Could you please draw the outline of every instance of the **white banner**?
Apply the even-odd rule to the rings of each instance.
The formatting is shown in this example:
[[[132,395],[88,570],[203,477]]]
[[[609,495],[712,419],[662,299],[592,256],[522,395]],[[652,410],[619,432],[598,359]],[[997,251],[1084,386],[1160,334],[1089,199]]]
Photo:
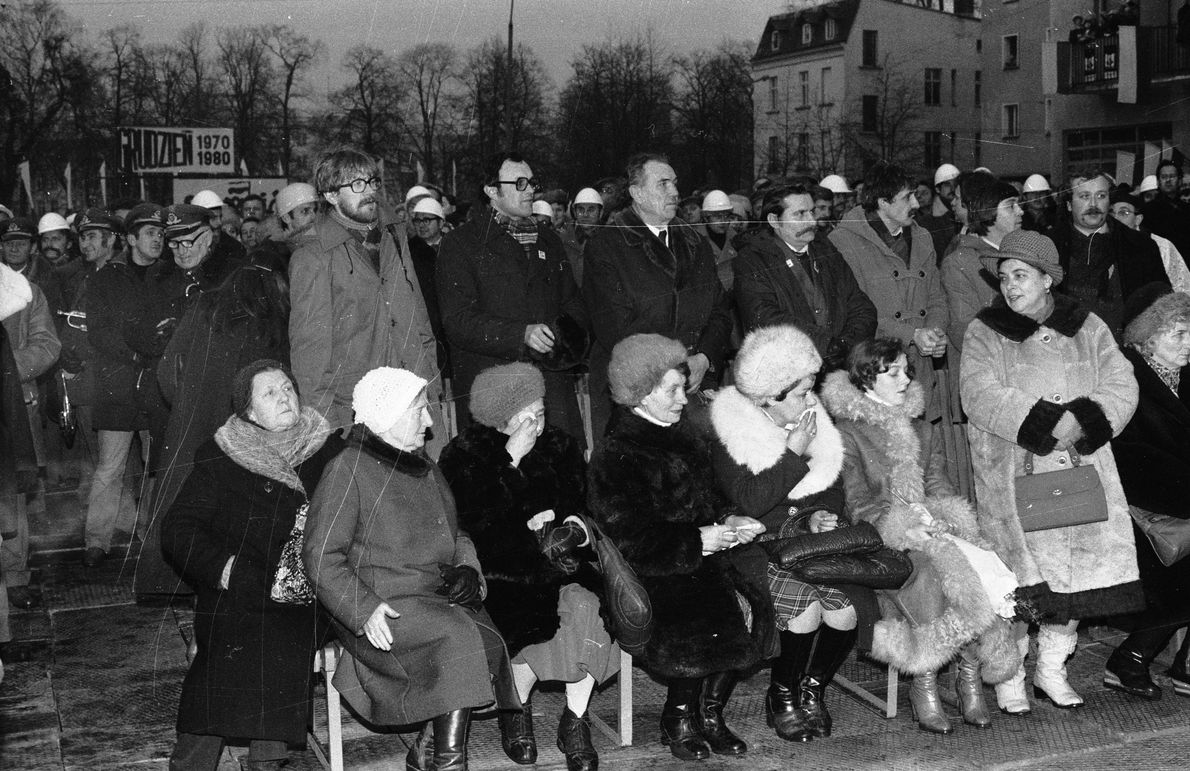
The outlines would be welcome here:
[[[195,194],[203,190],[210,190],[218,194],[226,204],[238,207],[245,197],[253,193],[261,196],[265,199],[267,211],[273,211],[276,194],[290,182],[282,176],[273,178],[220,178],[198,179],[175,179],[173,183],[173,203],[188,203]]]
[[[122,167],[134,173],[175,173],[234,174],[234,131],[228,128],[120,127],[119,134]]]

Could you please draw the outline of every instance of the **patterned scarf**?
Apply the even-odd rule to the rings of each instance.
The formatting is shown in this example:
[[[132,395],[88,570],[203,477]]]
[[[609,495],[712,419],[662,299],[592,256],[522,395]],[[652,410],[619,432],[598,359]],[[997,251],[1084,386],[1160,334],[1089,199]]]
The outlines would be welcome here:
[[[302,407],[298,424],[289,429],[278,431],[268,431],[233,414],[215,433],[216,444],[237,464],[251,472],[276,481],[298,492],[307,492],[294,469],[318,451],[326,441],[332,430],[327,419],[311,407]]]
[[[501,225],[509,235],[525,248],[536,244],[538,237],[538,226],[532,217],[516,218],[510,216],[493,208],[493,216],[497,223]]]
[[[1166,386],[1170,388],[1173,393],[1177,395],[1179,391],[1180,381],[1180,370],[1175,368],[1169,368],[1159,363],[1149,355],[1142,352],[1142,356],[1145,361]]]

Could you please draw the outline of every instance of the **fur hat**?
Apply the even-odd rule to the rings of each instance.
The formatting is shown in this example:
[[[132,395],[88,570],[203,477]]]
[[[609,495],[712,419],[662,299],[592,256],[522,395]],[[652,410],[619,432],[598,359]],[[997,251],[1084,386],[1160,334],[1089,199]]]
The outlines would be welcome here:
[[[1153,282],[1142,287],[1133,293],[1125,304],[1123,321],[1125,325],[1122,343],[1142,349],[1150,338],[1159,332],[1163,324],[1180,317],[1190,321],[1190,294],[1174,292],[1163,282]]]
[[[361,423],[378,436],[391,428],[401,416],[414,402],[427,385],[428,381],[407,370],[390,367],[379,367],[366,373],[355,386],[353,392],[353,407],[356,423]]]
[[[287,376],[297,392],[297,383],[288,367],[278,360],[268,359],[259,359],[241,368],[233,377],[231,392],[232,408],[234,413],[240,418],[244,420],[248,419],[247,415],[251,405],[252,389],[252,383],[255,376],[264,371],[279,370]]]
[[[635,334],[623,339],[613,347],[608,368],[609,387],[612,400],[617,404],[628,406],[638,405],[661,381],[667,372],[678,367],[687,360],[686,348],[678,341],[656,334]]]
[[[530,364],[517,362],[488,368],[479,373],[473,382],[470,393],[470,413],[476,421],[488,427],[499,429],[503,427],[520,411],[545,395],[545,386],[542,374],[538,369]]]
[[[806,376],[816,373],[822,367],[822,359],[811,339],[804,333],[792,325],[777,325],[755,329],[746,336],[734,362],[733,370],[736,388],[746,396],[757,401],[776,396]]]

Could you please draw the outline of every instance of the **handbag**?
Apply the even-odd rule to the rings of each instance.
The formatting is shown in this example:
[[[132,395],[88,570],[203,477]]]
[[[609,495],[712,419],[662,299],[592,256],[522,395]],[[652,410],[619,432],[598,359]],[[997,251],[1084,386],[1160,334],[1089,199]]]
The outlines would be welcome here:
[[[588,516],[581,515],[598,560],[599,569],[603,579],[604,597],[613,628],[612,632],[622,649],[634,655],[642,653],[652,634],[653,614],[650,599],[642,583],[615,545]]]
[[[913,570],[912,562],[904,552],[887,547],[874,525],[867,521],[819,533],[813,533],[784,538],[774,561],[802,581],[813,584],[849,584],[877,589],[897,589],[909,578]]]
[[[280,558],[270,590],[270,599],[278,603],[294,605],[308,605],[314,601],[315,596],[307,576],[302,558],[302,548],[304,536],[304,527],[309,504],[305,502],[299,510],[295,519],[295,524],[282,548]]]
[[[1038,474],[1033,473],[1033,452],[1026,453],[1024,468],[1026,474],[1015,477],[1015,496],[1018,514],[1024,532],[1030,532],[1102,522],[1109,519],[1106,498],[1097,469],[1092,464],[1081,465],[1081,458],[1076,452],[1069,451],[1072,467]]]
[[[792,536],[788,536],[783,532],[773,561],[780,567],[787,570],[797,563],[822,556],[872,552],[884,547],[884,542],[874,526],[866,521],[853,525],[845,525],[828,531],[817,533],[805,533]]]
[[[1190,553],[1190,520],[1152,512],[1133,505],[1128,508],[1136,525],[1144,533],[1161,563],[1168,568]]]

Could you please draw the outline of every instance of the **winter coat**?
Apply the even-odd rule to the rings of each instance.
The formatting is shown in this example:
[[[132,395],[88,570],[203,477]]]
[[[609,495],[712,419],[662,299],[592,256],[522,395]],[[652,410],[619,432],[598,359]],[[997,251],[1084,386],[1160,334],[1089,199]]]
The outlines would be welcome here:
[[[65,372],[75,376],[69,382],[69,394],[73,404],[80,406],[93,405],[97,391],[96,364],[97,354],[90,341],[87,331],[77,327],[87,325],[61,316],[54,317],[61,346],[58,367]],[[88,285],[97,272],[92,263],[80,259],[53,270],[59,281],[63,311],[86,312]]]
[[[1142,604],[1130,516],[1109,440],[1128,423],[1137,405],[1138,389],[1132,366],[1120,351],[1106,324],[1070,299],[1057,294],[1053,312],[1043,325],[1009,310],[1002,300],[981,312],[968,328],[963,347],[961,386],[962,403],[970,421],[968,431],[981,529],[1024,588],[1048,582],[1055,610],[1076,619],[1125,612]],[[1035,473],[1070,468],[1070,453],[1057,451],[1052,431],[1066,411],[1073,414],[1084,434],[1074,447],[1083,460],[1096,468],[1107,498],[1108,518],[1106,522],[1024,533],[1015,508],[1015,478],[1022,474],[1026,452],[1033,452]]]
[[[524,340],[526,326],[545,322],[558,332],[557,320],[564,315],[585,326],[586,314],[561,241],[550,227],[538,227],[538,240],[529,253],[496,221],[489,207],[443,237],[435,278],[444,327],[451,346],[454,393],[465,408],[469,403],[469,392],[476,375],[489,367],[516,361],[534,361],[536,357]],[[585,436],[574,387],[574,378],[570,371],[543,371],[546,384],[547,421],[579,438]],[[460,409],[460,424],[470,423],[468,409]],[[566,342],[556,339],[558,351]]]
[[[735,302],[744,330],[780,324],[792,324],[810,336],[823,358],[832,355],[841,360],[854,343],[874,337],[877,327],[876,308],[860,288],[851,269],[829,239],[817,237],[808,247],[811,277],[820,288],[827,305],[827,320],[817,319],[790,267],[786,264],[787,254],[771,230],[750,238],[735,260]]]
[[[6,324],[0,323],[0,497],[17,493],[17,471],[30,473],[36,470],[36,460],[32,436],[24,399],[22,379]],[[30,299],[23,285],[28,282],[5,266],[0,268],[0,322],[5,322],[12,316],[21,313]],[[0,619],[0,640],[7,641],[7,619]]]
[[[453,498],[442,472],[426,455],[395,450],[360,426],[353,430],[346,449],[331,462],[313,498],[305,532],[304,561],[318,598],[333,616],[335,629],[345,650],[334,682],[356,711],[375,724],[408,725],[463,708],[489,705],[494,699],[488,661],[490,642],[486,642],[480,626],[492,627],[486,612],[475,612],[450,603],[440,593],[440,566],[466,565],[480,571],[474,544],[458,526]],[[383,601],[401,615],[388,621],[395,642],[387,653],[374,648],[363,634],[365,623]],[[497,635],[500,656],[505,650]]]
[[[438,254],[441,243],[430,245],[418,236],[413,236],[408,239],[411,259],[436,342],[436,353],[443,378],[453,378],[446,335],[442,325],[442,316],[438,300],[436,286],[436,277]]]
[[[570,516],[586,511],[586,464],[577,441],[568,433],[549,425],[516,468],[504,447],[508,437],[499,430],[472,423],[443,449],[439,464],[454,494],[461,529],[469,534],[475,544],[488,588],[485,606],[514,656],[524,647],[552,639],[559,628],[558,593],[562,586],[576,581],[601,594],[599,577],[586,567],[570,577],[552,565],[542,553],[538,535],[527,527],[528,521],[541,512],[552,508],[556,518],[541,531],[543,536]]]
[[[572,275],[577,286],[581,288],[583,275],[585,245],[587,238],[580,237],[573,222],[567,222],[558,233],[566,253],[567,259],[570,265]]]
[[[1122,486],[1129,504],[1151,512],[1190,520],[1190,366],[1182,369],[1178,395],[1172,392],[1135,349],[1127,347],[1121,351],[1132,364],[1139,388],[1139,397],[1136,411],[1125,427],[1111,442]],[[1167,568],[1160,562],[1143,532],[1134,525],[1139,572],[1149,603],[1170,608],[1184,609],[1190,606],[1190,572],[1184,559]]]
[[[409,253],[404,226],[396,224],[394,212],[382,206],[377,226],[385,230],[381,241],[379,274],[349,231],[327,213],[318,218],[310,237],[301,240],[291,259],[289,271],[291,308],[289,327],[293,372],[305,403],[321,411],[336,429],[352,426],[352,391],[362,375],[379,366],[401,367],[431,381],[429,400],[436,403],[440,389],[434,336]]]
[[[2,322],[8,334],[22,387],[24,402],[29,403],[38,397],[37,378],[50,369],[58,359],[61,347],[45,295],[40,287],[30,282],[32,302],[18,312],[5,318]]]
[[[965,233],[958,236],[957,247],[943,258],[940,269],[940,280],[947,300],[949,320],[947,332],[951,352],[949,358],[955,371],[960,358],[963,339],[968,325],[980,311],[990,306],[1000,294],[997,276],[983,267],[980,258],[996,256],[1000,251],[982,237],[974,234]]]
[[[1190,226],[1187,222],[1190,211],[1180,200],[1171,199],[1159,192],[1156,198],[1140,207],[1146,230],[1171,241],[1182,256],[1190,254]]]
[[[655,624],[643,658],[644,666],[657,677],[698,678],[714,672],[746,669],[771,652],[770,643],[774,636],[774,612],[766,590],[741,575],[723,551],[703,557],[699,527],[715,524],[734,511],[716,488],[708,447],[678,426],[663,427],[652,424],[623,407],[612,412],[604,444],[591,460],[588,499],[591,515],[620,550],[646,588],[652,604]],[[749,633],[736,595],[744,596],[752,610],[752,629]]]
[[[199,649],[183,684],[177,726],[184,733],[303,742],[309,714],[313,656],[321,641],[317,605],[288,605],[275,602],[268,597],[284,544],[294,526],[296,514],[306,501],[305,493],[238,465],[212,439],[208,439],[197,451],[188,477],[162,524],[162,547],[174,566],[196,590],[195,629]],[[329,443],[297,469],[306,491],[312,491],[323,468],[338,445]],[[226,562],[235,556],[226,591],[218,588]]]
[[[949,322],[945,295],[942,289],[933,244],[929,233],[916,224],[908,226],[911,239],[909,266],[888,247],[870,223],[862,206],[848,212],[829,236],[850,267],[861,289],[877,308],[877,335],[892,337],[902,341],[926,396],[926,418],[933,421],[940,413],[940,406],[934,394],[935,379],[932,358],[921,355],[913,341],[914,331],[926,327],[948,330]]]

